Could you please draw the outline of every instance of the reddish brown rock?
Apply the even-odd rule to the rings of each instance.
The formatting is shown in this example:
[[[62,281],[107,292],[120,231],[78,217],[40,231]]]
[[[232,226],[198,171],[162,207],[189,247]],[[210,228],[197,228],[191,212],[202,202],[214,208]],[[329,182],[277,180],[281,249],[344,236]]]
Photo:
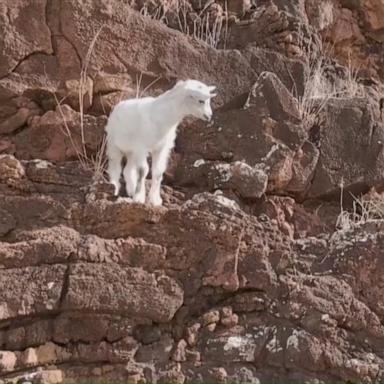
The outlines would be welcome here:
[[[350,256],[343,260],[341,250],[358,254],[366,246],[366,242],[354,242],[351,249],[347,244],[349,237],[340,238],[336,235],[294,240],[291,232],[283,233],[283,224],[292,225],[297,214],[294,199],[283,198],[271,200],[257,218],[247,214],[234,204],[229,204],[222,195],[199,194],[184,204],[165,207],[155,216],[151,209],[128,203],[114,203],[103,200],[87,203],[78,193],[71,196],[83,207],[69,220],[56,212],[56,221],[66,222],[67,226],[45,228],[47,221],[34,221],[35,230],[31,231],[33,211],[25,209],[19,213],[19,231],[12,235],[12,243],[2,243],[2,263],[4,267],[0,279],[4,284],[2,302],[5,319],[30,317],[31,322],[8,328],[0,327],[0,344],[5,351],[26,351],[17,356],[17,368],[37,367],[43,362],[66,364],[65,375],[75,374],[71,365],[80,360],[98,365],[106,361],[113,365],[135,360],[129,375],[143,375],[141,364],[152,366],[153,375],[192,379],[204,368],[207,376],[216,374],[205,362],[213,361],[225,370],[228,378],[255,377],[255,372],[235,369],[236,364],[258,363],[262,368],[257,377],[278,377],[278,370],[288,365],[302,377],[372,378],[382,364],[379,355],[384,335],[379,318],[380,302],[373,289],[370,298],[359,294],[360,286],[379,276],[380,268],[366,269],[370,274],[352,274],[359,269]],[[67,184],[79,183],[85,176],[78,173],[63,173],[65,166],[36,167],[37,162],[24,162],[25,177],[35,186],[49,182],[54,187],[48,192],[53,200],[58,198],[55,185],[63,178]],[[365,347],[356,347],[367,338],[375,360],[371,362],[363,357],[356,358],[345,352],[343,344],[366,352]],[[180,331],[186,343],[173,338],[173,318],[183,303],[184,315],[178,315]],[[34,193],[15,190],[15,198],[32,208]],[[334,271],[316,275],[325,256],[325,263]],[[224,307],[211,306],[219,298],[225,302]],[[379,249],[379,238],[375,239],[370,250]],[[122,239],[128,233],[143,240]],[[304,359],[311,371],[303,370],[301,363]],[[175,360],[180,368],[168,365],[169,360]],[[232,278],[237,282],[228,289],[227,284]],[[282,326],[295,321],[295,327]],[[120,223],[107,231],[112,222]],[[116,238],[102,240],[101,235]],[[346,271],[352,279],[342,277]]]
[[[56,265],[51,267],[46,266],[36,267],[30,267],[19,269],[2,270],[0,280],[2,288],[0,292],[0,320],[13,319],[17,317],[30,316],[35,316],[39,314],[45,314],[59,309],[64,279],[64,275],[67,267],[63,265]],[[12,289],[6,289],[6,287],[12,287]],[[17,280],[18,284],[13,283]]]
[[[4,351],[0,352],[0,371],[1,373],[8,372],[12,372],[14,369],[16,364],[16,360],[17,358],[15,353],[7,351]]]
[[[21,179],[25,174],[25,170],[21,163],[14,156],[8,155],[0,155],[0,181],[4,183],[8,182],[12,179]]]
[[[265,191],[265,186],[269,192],[283,190],[290,182],[298,184],[293,178],[293,163],[296,150],[300,151],[305,142],[307,134],[300,123],[300,116],[295,100],[278,78],[273,73],[265,72],[260,77],[257,83],[252,88],[242,109],[226,111],[217,114],[213,125],[208,128],[202,125],[197,126],[198,132],[186,129],[181,132],[178,150],[185,155],[179,162],[179,167],[176,173],[176,183],[211,189],[234,189],[244,198],[259,198]],[[311,171],[302,175],[301,192],[305,190],[312,176],[316,158],[308,159],[311,163]],[[223,163],[223,160],[234,162],[230,164]]]
[[[85,151],[89,157],[97,151],[101,141],[106,121],[102,116],[98,118],[87,115],[84,119],[82,128],[81,124],[80,114],[76,112],[66,105],[61,106],[57,106],[55,111],[50,111],[40,117],[35,117],[31,122],[29,126],[15,137],[14,142],[16,146],[16,156],[27,159],[36,158],[54,161],[61,161],[71,159],[76,159],[82,156]]]
[[[89,68],[90,74],[102,71],[106,73],[127,72],[134,77],[141,72],[155,78],[159,76],[165,79],[176,78],[197,77],[206,82],[216,83],[221,90],[216,103],[226,101],[246,88],[255,76],[253,72],[244,58],[238,52],[224,51],[216,51],[200,44],[158,24],[149,22],[149,20],[138,16],[125,4],[114,1],[114,13],[106,12],[106,5],[99,8],[89,6],[86,18],[81,5],[71,2],[67,2],[62,5],[60,12],[60,18],[67,21],[62,24],[63,33],[72,43],[81,57],[85,57],[90,42],[94,36],[96,25],[95,21],[99,19],[108,22],[113,27],[101,31]],[[227,76],[227,66],[223,63],[231,63],[230,67],[234,69],[231,75]],[[128,47],[124,41],[126,35],[130,36],[131,43]],[[136,57],[133,74],[131,63],[132,57]],[[206,74],[201,76],[202,69]]]
[[[320,196],[334,193],[340,194],[340,187],[355,194],[368,191],[369,188],[375,185],[381,185],[383,181],[382,172],[384,157],[383,145],[384,141],[384,125],[378,120],[376,111],[372,108],[369,102],[356,99],[336,100],[328,104],[326,108],[325,123],[321,129],[320,138],[316,144],[320,149],[320,154],[311,187],[309,191],[309,196]]]
[[[68,291],[63,304],[67,310],[80,310],[107,313],[112,311],[136,318],[150,319],[157,322],[165,322],[170,320],[182,303],[183,297],[183,291],[174,280],[166,276],[155,277],[139,269],[116,267],[112,265],[106,266],[78,264],[69,270]],[[99,298],[94,296],[98,291]],[[82,294],[78,295],[80,290]]]
[[[227,5],[228,9],[228,11],[238,13],[243,13],[247,11],[251,8],[251,4],[252,5],[250,0],[239,0],[241,1],[233,0],[229,0]]]
[[[384,42],[384,4],[379,0],[363,0],[361,3],[361,10],[363,14],[363,18],[367,27],[370,36],[376,40],[382,43]]]
[[[7,1],[0,8],[5,33],[0,38],[4,54],[0,62],[0,249],[0,379],[21,382],[74,382],[96,380],[157,383],[222,382],[376,382],[382,380],[384,370],[383,349],[384,343],[382,285],[382,194],[382,87],[378,79],[384,59],[381,40],[380,6],[378,2],[278,0],[252,2],[194,1],[173,2],[162,0],[88,2],[37,1],[35,6],[21,0],[14,4]],[[82,68],[84,83],[84,145],[90,157],[98,151],[107,115],[118,99],[140,95],[157,96],[180,78],[193,77],[218,86],[218,96],[213,100],[214,121],[210,124],[188,119],[182,124],[162,189],[164,207],[155,208],[112,197],[112,186],[97,176],[91,162],[80,164],[75,149],[83,150],[80,122],[79,83]],[[341,97],[327,99],[320,112],[315,108],[321,100],[313,101],[315,118],[303,122],[302,97],[308,86],[308,50],[326,54],[322,41],[334,46],[333,56],[346,60],[351,52],[351,68],[345,68],[327,59],[323,77],[336,88],[347,79],[350,87],[365,90],[361,98]],[[360,199],[353,215],[345,211],[351,206],[350,191]],[[353,68],[363,66],[355,83]],[[377,190],[361,198],[359,194],[373,187]],[[91,44],[101,25],[105,25],[95,41]],[[340,184],[345,192],[341,205]],[[65,121],[74,141],[68,137]]]
[[[172,359],[177,362],[182,362],[186,361],[186,350],[187,344],[185,340],[183,339],[181,339],[178,343],[174,352],[173,353]]]
[[[0,124],[0,134],[10,134],[17,130],[25,125],[30,117],[36,114],[37,113],[26,108],[20,108],[15,115],[12,116],[7,119]]]
[[[0,154],[8,153],[9,154],[14,154],[14,152],[15,148],[13,143],[9,140],[0,140]]]
[[[50,31],[46,24],[45,13],[46,0],[39,0],[34,3],[30,4],[20,1],[9,3],[7,2],[3,3],[0,12],[0,17],[2,28],[1,49],[3,53],[0,62],[0,78],[5,76],[17,66],[21,60],[32,54],[39,52],[52,53],[52,49],[50,37]]]

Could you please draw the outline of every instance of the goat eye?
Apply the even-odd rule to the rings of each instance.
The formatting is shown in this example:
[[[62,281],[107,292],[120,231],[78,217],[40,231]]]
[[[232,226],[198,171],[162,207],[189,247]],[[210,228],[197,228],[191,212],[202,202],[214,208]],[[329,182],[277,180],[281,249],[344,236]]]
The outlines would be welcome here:
[[[201,104],[204,104],[204,100],[199,100],[200,105]]]

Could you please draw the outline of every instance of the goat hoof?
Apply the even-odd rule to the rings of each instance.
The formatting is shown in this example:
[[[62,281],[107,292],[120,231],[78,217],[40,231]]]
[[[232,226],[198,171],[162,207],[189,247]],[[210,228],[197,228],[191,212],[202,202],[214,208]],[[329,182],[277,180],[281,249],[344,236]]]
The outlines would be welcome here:
[[[112,183],[113,187],[114,187],[114,191],[113,196],[117,197],[119,196],[120,186],[114,183]]]
[[[149,204],[151,204],[153,206],[161,206],[162,204],[162,198],[159,196],[154,196],[149,198]]]
[[[117,202],[132,203],[132,199],[129,197],[123,197],[119,196],[117,199]]]
[[[133,197],[133,202],[144,204],[145,202],[145,195],[141,194],[138,194]]]

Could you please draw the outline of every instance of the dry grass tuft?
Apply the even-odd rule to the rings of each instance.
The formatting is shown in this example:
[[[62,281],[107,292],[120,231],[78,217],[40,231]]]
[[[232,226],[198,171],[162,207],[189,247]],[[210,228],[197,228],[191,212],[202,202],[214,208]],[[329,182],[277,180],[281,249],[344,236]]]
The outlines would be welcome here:
[[[319,8],[319,26],[320,30],[323,30],[331,25],[334,21],[334,5],[332,1],[328,0],[322,2]]]
[[[177,29],[189,36],[197,40],[202,41],[217,49],[218,44],[223,40],[223,45],[225,50],[228,33],[228,11],[227,0],[224,3],[224,9],[220,11],[221,8],[211,12],[210,8],[212,4],[208,2],[206,6],[196,15],[191,16],[193,13],[190,4],[184,0],[173,0],[166,6],[160,4],[150,9],[146,2],[144,3],[139,11],[142,15],[164,23],[168,26],[172,26],[170,20],[176,18]]]
[[[363,86],[358,83],[358,70],[353,68],[351,60],[349,55],[348,67],[344,67],[344,75],[340,77],[335,78],[334,64],[329,60],[330,52],[325,52],[322,47],[318,47],[310,37],[305,38],[302,30],[299,34],[299,45],[306,61],[308,65],[308,69],[305,75],[304,86],[304,91],[302,95],[298,95],[297,90],[293,89],[293,93],[297,99],[298,103],[298,107],[304,127],[308,130],[315,125],[321,112],[324,110],[331,99],[342,99],[361,98],[365,97],[365,91]],[[333,78],[328,77],[333,73]]]
[[[384,222],[384,195],[371,190],[368,194],[360,197],[353,196],[352,210],[350,211],[345,210],[343,206],[343,181],[340,185],[341,190],[340,199],[340,213],[336,222],[336,228],[342,231],[349,230],[367,223],[378,222]]]
[[[87,73],[89,65],[96,42],[104,26],[102,26],[97,32],[93,38],[89,46],[81,69],[78,89],[79,107],[79,123],[81,140],[80,147],[77,143],[69,126],[62,105],[66,98],[59,100],[57,96],[54,92],[52,94],[55,100],[57,108],[61,116],[63,124],[62,129],[63,134],[69,139],[70,143],[74,150],[77,158],[83,169],[87,170],[92,172],[94,182],[105,180],[104,175],[106,167],[105,149],[106,145],[106,137],[104,132],[103,137],[95,155],[90,155],[87,150],[85,135],[84,112],[84,101],[87,91],[86,87],[88,76],[87,78]]]
[[[84,61],[82,64],[82,68],[80,73],[79,88],[78,94],[79,98],[80,125],[81,131],[82,146],[83,156],[87,159],[87,152],[85,144],[84,125],[84,99],[86,92],[87,78],[87,74],[88,68],[96,42],[104,26],[103,24],[92,39],[87,51]]]
[[[142,89],[143,72],[139,72],[141,73],[138,75],[136,75],[136,98],[140,98],[144,96],[145,93],[161,79],[161,76],[158,77],[152,81],[145,87]]]

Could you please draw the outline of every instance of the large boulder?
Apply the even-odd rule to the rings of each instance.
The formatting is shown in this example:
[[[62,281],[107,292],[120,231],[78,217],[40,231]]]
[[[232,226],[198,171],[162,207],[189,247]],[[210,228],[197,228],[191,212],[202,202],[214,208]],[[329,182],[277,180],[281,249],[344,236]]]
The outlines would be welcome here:
[[[234,201],[221,194],[201,193],[184,202],[170,203],[158,209],[122,201],[114,201],[106,194],[97,191],[102,185],[89,187],[90,175],[75,170],[71,164],[58,166],[42,161],[18,161],[10,156],[2,156],[3,176],[0,180],[1,206],[17,224],[17,230],[11,227],[3,234],[0,248],[1,282],[0,299],[0,373],[18,377],[46,366],[60,365],[65,378],[127,377],[149,381],[162,377],[192,381],[197,377],[208,381],[226,378],[240,382],[253,382],[284,378],[297,379],[321,378],[325,381],[345,380],[374,381],[384,368],[381,352],[384,341],[383,306],[380,298],[381,272],[380,251],[382,240],[380,223],[372,223],[333,233],[324,233],[316,222],[318,209],[308,213],[290,197],[267,197],[257,206],[260,210],[247,213]],[[363,263],[359,258],[369,249],[369,261]],[[379,289],[370,289],[373,280]]]
[[[181,131],[177,141],[177,150],[182,156],[176,172],[176,182],[182,185],[188,185],[211,190],[220,189],[231,189],[237,191],[244,198],[258,198],[266,191],[280,191],[288,189],[293,192],[303,194],[307,189],[317,162],[318,152],[307,140],[307,133],[302,123],[297,101],[274,73],[264,72],[252,88],[242,109],[233,109],[216,113],[214,119],[214,123],[208,126],[201,124],[193,128],[187,127]],[[255,191],[250,193],[250,188]]]
[[[309,196],[314,197],[329,195],[339,195],[341,188],[355,194],[368,191],[370,187],[383,185],[384,179],[384,125],[379,119],[379,113],[371,99],[335,99],[326,103],[321,126],[314,126],[311,136],[313,144],[320,150],[320,154],[314,177],[309,192]],[[314,134],[317,129],[318,133]]]
[[[21,0],[12,2],[3,2],[0,6],[0,50],[2,54],[0,58],[0,79],[7,75],[18,66],[23,59],[36,53],[44,53],[48,55],[52,54],[53,50],[51,43],[50,31],[46,23],[46,18],[45,9],[47,0],[38,0],[32,3]]]
[[[54,111],[48,111],[44,115],[34,117],[30,122],[28,126],[14,137],[13,141],[16,147],[16,156],[23,159],[31,159],[35,158],[53,161],[61,161],[71,159],[84,159],[86,154],[89,158],[96,153],[102,141],[106,121],[105,117],[96,117],[86,114],[82,120],[80,114],[72,109],[67,105],[58,105]]]
[[[366,27],[370,36],[374,39],[379,42],[384,43],[384,4],[379,0],[364,0],[360,2],[361,4],[361,11],[363,15],[363,19]]]

